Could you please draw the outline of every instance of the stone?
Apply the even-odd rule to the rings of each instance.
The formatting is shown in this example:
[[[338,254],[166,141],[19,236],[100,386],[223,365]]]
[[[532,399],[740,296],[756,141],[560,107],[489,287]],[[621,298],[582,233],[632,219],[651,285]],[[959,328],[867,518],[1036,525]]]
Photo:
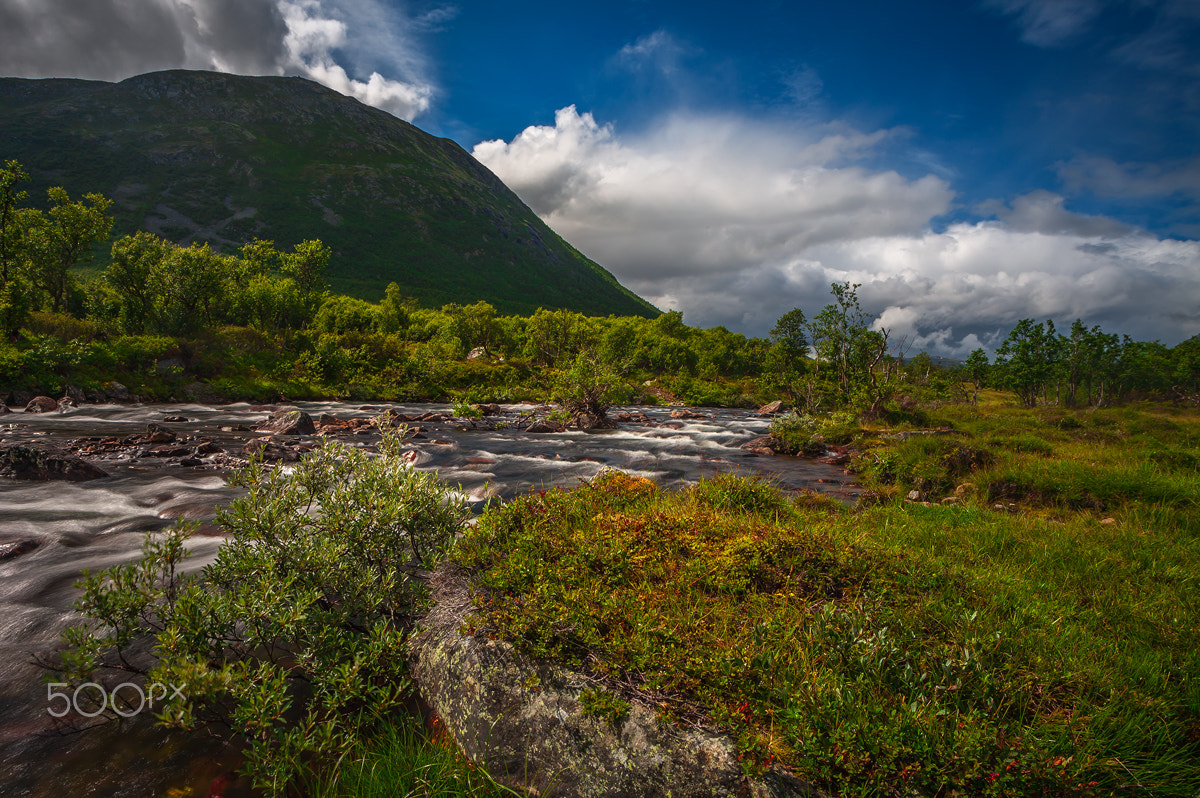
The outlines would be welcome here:
[[[196,454],[203,455],[216,454],[223,453],[223,448],[211,441],[203,441],[196,447]]]
[[[0,401],[0,415],[4,415],[9,414],[12,412],[8,405]]]
[[[108,400],[119,403],[125,403],[132,402],[136,399],[126,386],[116,381],[104,383],[103,390]]]
[[[86,399],[84,391],[77,386],[67,386],[64,391],[64,395],[71,400],[77,406],[85,403]]]
[[[923,497],[920,491],[915,489],[909,491],[906,497],[909,501],[918,502],[923,501]]]
[[[685,409],[683,410],[677,410],[670,413],[671,418],[685,420],[704,419],[708,417],[690,410]]]
[[[187,417],[175,415],[170,415],[163,418],[163,423],[185,423],[189,421]]]
[[[303,411],[292,408],[292,410],[283,410],[273,413],[257,427],[255,431],[269,433],[275,435],[298,435],[315,434],[316,430],[311,416]]]
[[[579,697],[584,689],[597,687],[594,680],[554,665],[524,658],[508,643],[483,634],[462,634],[472,608],[466,575],[453,564],[442,565],[430,578],[433,607],[418,624],[419,632],[410,640],[409,667],[421,698],[432,708],[467,757],[482,764],[493,778],[507,786],[557,798],[599,798],[603,796],[698,798],[713,796],[751,796],[758,798],[823,795],[814,787],[775,767],[762,779],[747,779],[739,765],[735,741],[726,735],[680,727],[658,719],[656,711],[634,702],[625,716],[613,722],[601,717],[585,716]]]
[[[756,415],[763,416],[777,414],[783,410],[783,402],[780,400],[776,400],[761,407],[756,411]]]
[[[156,444],[163,444],[172,443],[177,440],[176,434],[167,428],[155,423],[150,423],[147,427],[147,434],[149,442]]]
[[[242,450],[242,456],[247,459],[259,457],[266,462],[296,462],[299,458],[299,452],[292,448],[268,438],[256,438],[246,442]]]
[[[0,475],[16,479],[39,481],[61,480],[66,481],[85,481],[108,477],[107,473],[83,459],[48,446],[24,444],[0,445]]]
[[[1116,524],[1116,520],[1111,517],[1106,517],[1100,521],[1101,524],[1107,526],[1111,526]]]
[[[773,435],[763,435],[740,444],[739,448],[749,451],[754,451],[760,454],[764,453],[769,455],[776,454],[785,453],[787,448],[781,440]]]
[[[30,400],[24,407],[24,412],[29,413],[44,413],[53,412],[59,410],[59,403],[51,397],[45,396],[37,396]]]
[[[467,360],[472,360],[487,357],[487,352],[486,347],[474,347],[467,355]]]
[[[40,543],[37,539],[30,538],[6,543],[0,543],[0,562],[6,561],[31,552],[35,550],[39,547]]]
[[[565,426],[559,422],[548,419],[539,419],[530,424],[524,431],[531,433],[556,433],[565,431]]]
[[[484,417],[503,415],[504,412],[498,404],[493,403],[479,404],[476,407]]]

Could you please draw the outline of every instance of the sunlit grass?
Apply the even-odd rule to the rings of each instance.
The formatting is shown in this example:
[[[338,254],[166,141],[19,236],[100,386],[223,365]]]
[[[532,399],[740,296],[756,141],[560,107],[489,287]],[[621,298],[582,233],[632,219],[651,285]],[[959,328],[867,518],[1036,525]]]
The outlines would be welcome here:
[[[1200,417],[1168,408],[1125,408],[1081,414],[991,405],[945,408],[930,420],[962,434],[886,439],[877,428],[860,439],[884,502],[855,512],[821,500],[786,501],[762,484],[723,477],[673,495],[623,475],[609,475],[575,491],[532,494],[484,517],[458,552],[482,589],[477,623],[488,624],[535,656],[550,657],[605,678],[625,698],[656,706],[664,718],[716,725],[737,737],[748,771],[779,763],[824,788],[846,795],[890,794],[916,788],[928,795],[1127,794],[1194,796],[1200,783],[1200,540],[1197,530],[1200,479],[1190,458],[1200,437]],[[915,485],[927,492],[932,507],[900,500]]]

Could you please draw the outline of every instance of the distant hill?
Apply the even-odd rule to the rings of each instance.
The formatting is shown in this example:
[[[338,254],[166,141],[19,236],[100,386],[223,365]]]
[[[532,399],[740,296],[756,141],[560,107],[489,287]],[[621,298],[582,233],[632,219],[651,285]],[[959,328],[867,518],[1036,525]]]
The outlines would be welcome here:
[[[556,235],[495,176],[456,143],[430,135],[393,116],[302,78],[253,77],[179,70],[142,75],[117,83],[63,79],[0,79],[0,160],[18,159],[31,176],[30,200],[41,200],[48,186],[63,185],[73,197],[94,190],[114,199],[115,236],[146,228],[178,243],[205,241],[230,250],[254,238],[273,239],[282,249],[307,238],[320,238],[335,251],[330,270],[335,290],[377,301],[391,280],[427,305],[487,300],[503,312],[529,312],[541,307],[570,309],[596,315],[658,315],[658,311]]]

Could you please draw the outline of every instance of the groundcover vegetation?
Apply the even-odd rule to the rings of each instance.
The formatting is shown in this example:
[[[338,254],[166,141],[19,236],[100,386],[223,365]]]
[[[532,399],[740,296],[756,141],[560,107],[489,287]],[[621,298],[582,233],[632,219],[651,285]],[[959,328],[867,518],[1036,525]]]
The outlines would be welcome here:
[[[606,684],[611,700],[589,699],[617,724],[625,701],[656,706],[664,719],[719,728],[735,734],[747,773],[778,764],[838,794],[1017,795],[1096,794],[1193,795],[1200,780],[1200,705],[1196,593],[1200,548],[1194,528],[1173,523],[1194,510],[1199,481],[1193,465],[1158,477],[1168,483],[1125,493],[1106,487],[1105,519],[1066,503],[1025,504],[1023,513],[992,509],[985,492],[1031,457],[1048,458],[1044,448],[998,445],[1027,437],[1021,415],[1008,411],[981,420],[997,453],[968,472],[982,492],[947,505],[886,502],[887,495],[912,485],[894,474],[879,484],[885,503],[856,511],[813,497],[788,500],[763,483],[723,475],[678,493],[664,493],[645,480],[613,472],[575,490],[536,492],[485,515],[456,550],[480,589],[475,625],[514,641],[525,652],[592,672]],[[908,473],[961,468],[943,446],[912,438],[890,442],[860,440],[879,460],[910,463]],[[1138,459],[1068,436],[1048,413],[1035,421],[1068,456],[1059,458],[1057,480],[1080,469],[1113,467],[1110,458]],[[1145,415],[1131,414],[1140,430],[1156,428]],[[1196,432],[1196,421],[1187,415],[1175,430]],[[1080,433],[1107,422],[1080,421]],[[1132,464],[1131,487],[1145,473]]]

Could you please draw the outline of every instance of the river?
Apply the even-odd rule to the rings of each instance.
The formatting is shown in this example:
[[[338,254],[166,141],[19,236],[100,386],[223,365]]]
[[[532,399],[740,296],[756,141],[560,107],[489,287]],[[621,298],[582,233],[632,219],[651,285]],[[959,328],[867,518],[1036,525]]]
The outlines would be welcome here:
[[[37,660],[53,651],[61,631],[77,618],[71,608],[79,592],[74,586],[84,569],[97,570],[135,559],[145,532],[163,529],[179,517],[210,522],[215,508],[235,497],[219,465],[184,466],[175,458],[138,457],[125,447],[93,461],[111,476],[87,482],[33,482],[0,478],[0,553],[8,543],[23,543],[30,551],[0,561],[0,795],[57,798],[64,796],[207,796],[213,791],[232,798],[240,789],[211,789],[237,761],[219,745],[149,728],[145,723],[114,725],[63,736],[50,715],[47,687]],[[478,424],[452,419],[419,423],[423,437],[405,445],[416,468],[436,470],[447,482],[459,485],[477,510],[490,501],[508,499],[531,488],[571,487],[611,466],[652,479],[665,488],[677,487],[720,472],[763,474],[785,491],[814,490],[849,501],[858,491],[843,468],[798,458],[753,456],[736,445],[767,432],[768,421],[743,410],[694,408],[695,418],[671,418],[672,408],[615,408],[648,416],[652,424],[627,423],[601,432],[526,433],[517,421],[536,409],[528,405],[506,405],[504,415]],[[178,435],[204,436],[235,455],[272,409],[246,405],[86,405],[60,413],[0,415],[0,442],[48,441],[60,445],[79,438],[119,438],[146,433],[148,423],[162,424]],[[376,404],[367,406],[325,402],[291,404],[315,417],[325,413],[349,421],[368,419],[389,408],[409,416],[450,412],[448,405]],[[191,542],[193,568],[212,558],[221,542],[219,531],[209,522]],[[373,429],[344,436],[349,445],[371,447],[379,440]]]

